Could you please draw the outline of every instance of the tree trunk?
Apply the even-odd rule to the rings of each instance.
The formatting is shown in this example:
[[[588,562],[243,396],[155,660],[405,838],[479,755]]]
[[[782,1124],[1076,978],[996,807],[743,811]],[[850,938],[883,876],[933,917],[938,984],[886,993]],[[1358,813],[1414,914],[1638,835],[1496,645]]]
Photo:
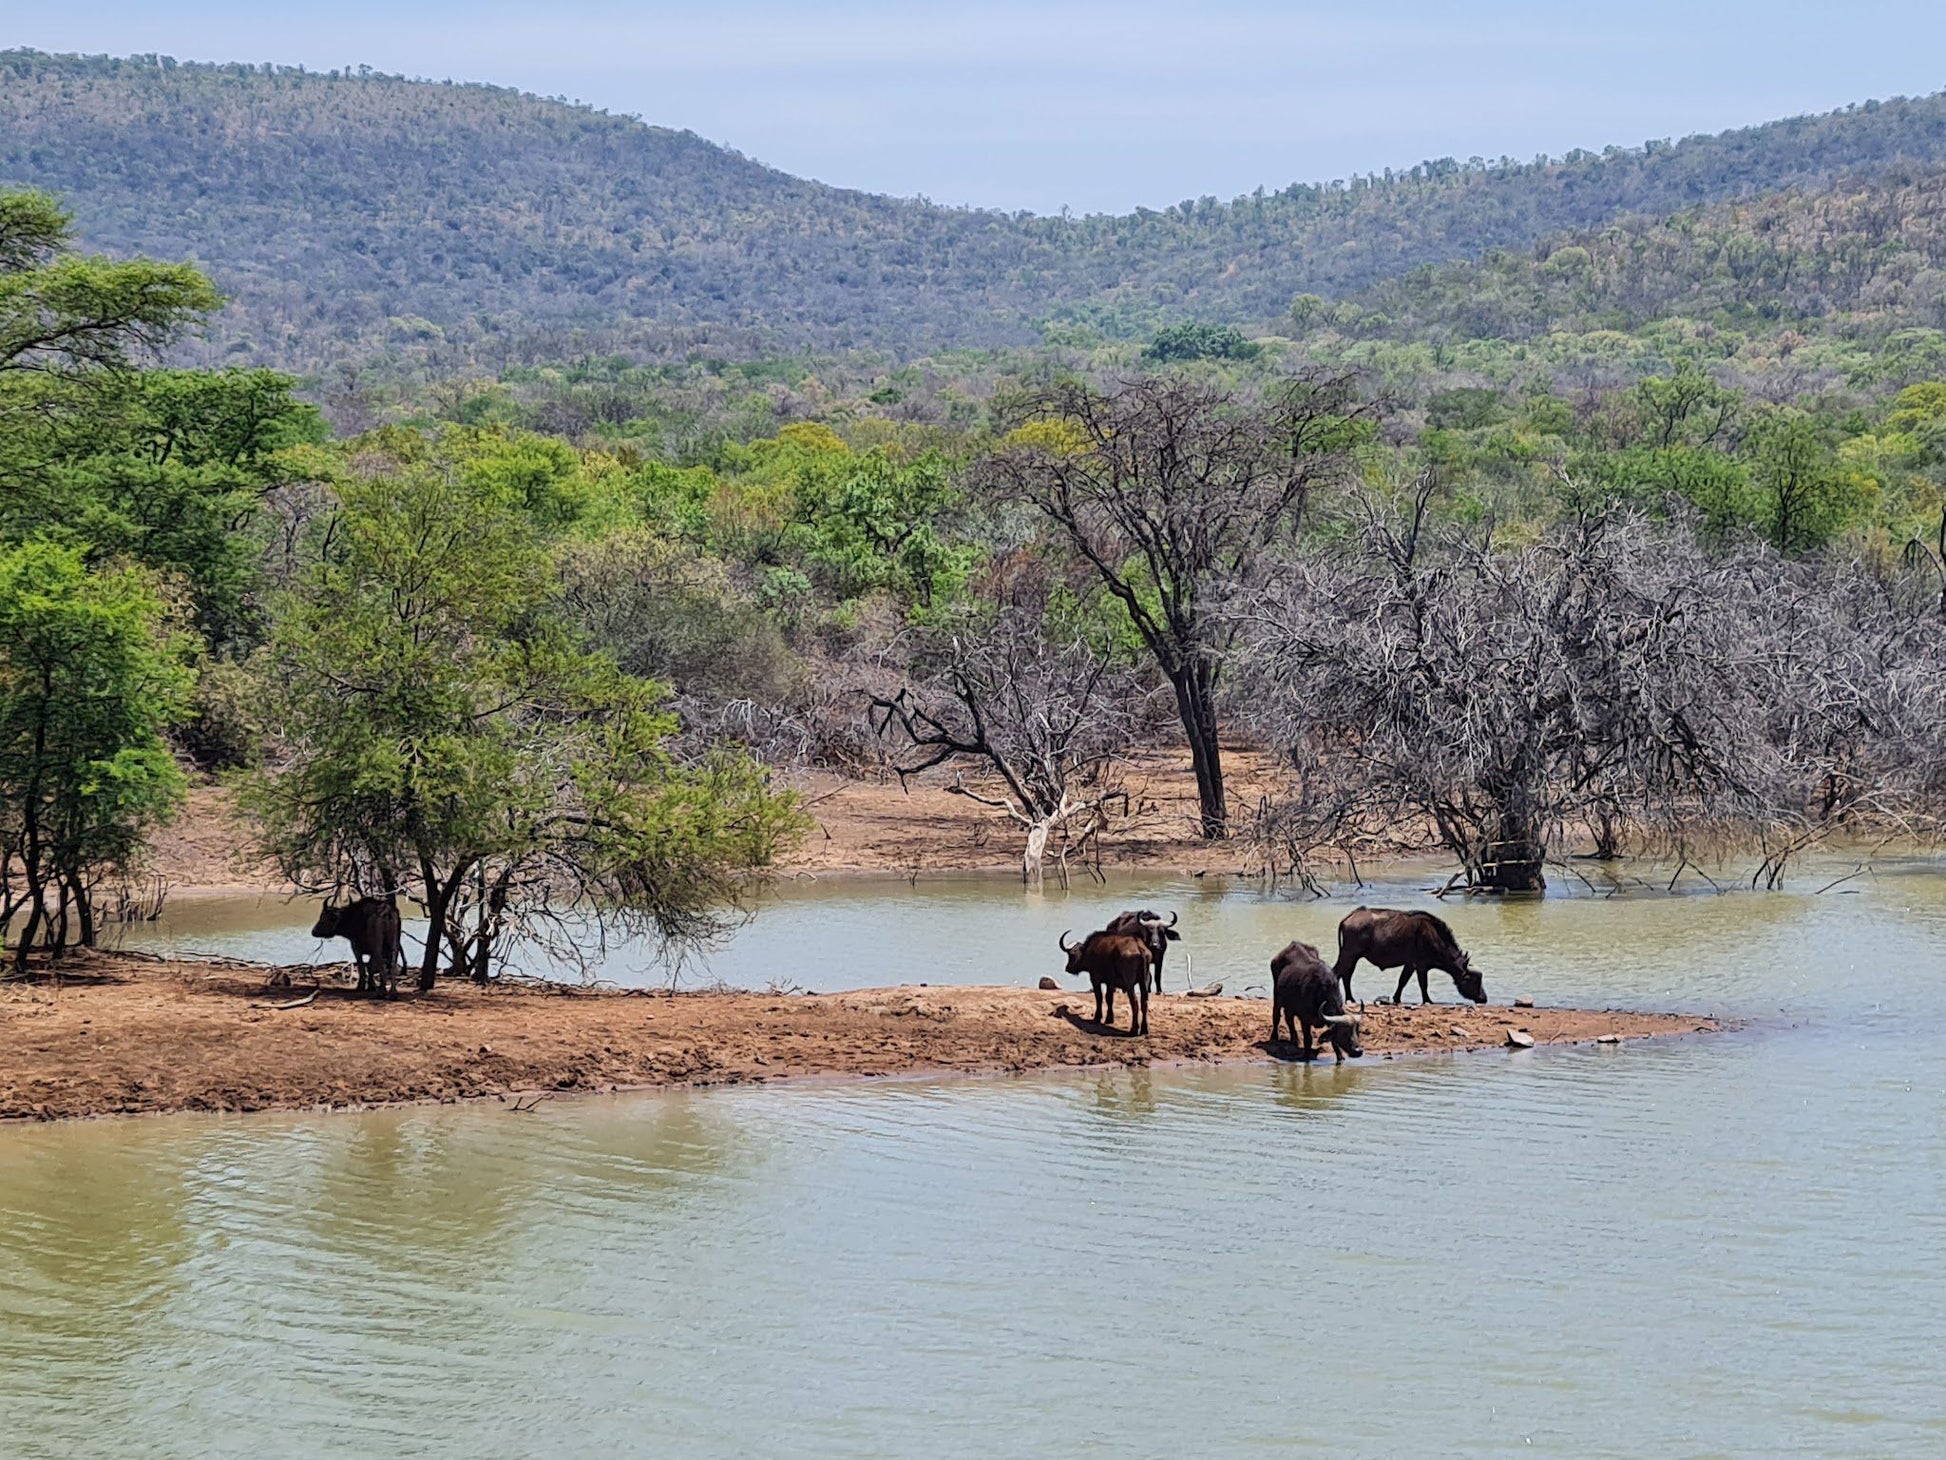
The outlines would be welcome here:
[[[1214,674],[1205,662],[1193,661],[1172,677],[1182,723],[1188,741],[1197,782],[1202,836],[1210,841],[1227,837],[1227,810],[1214,701]]]

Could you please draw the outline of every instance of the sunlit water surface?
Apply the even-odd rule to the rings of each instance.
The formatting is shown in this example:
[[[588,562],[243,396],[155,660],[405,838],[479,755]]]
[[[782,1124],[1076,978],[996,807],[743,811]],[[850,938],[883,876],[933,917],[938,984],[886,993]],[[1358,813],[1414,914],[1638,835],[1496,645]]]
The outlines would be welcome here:
[[[0,1129],[0,1455],[1236,1455],[1878,1456],[1946,1454],[1946,880],[1910,867],[1786,895],[1572,898],[1448,910],[1498,998],[1709,1010],[1749,1021],[1740,1033],[1631,1046],[1345,1063],[774,1088],[351,1115],[144,1119]],[[1056,970],[1054,936],[1134,903],[1179,907],[1198,979],[1245,989],[1288,937],[1325,943],[1344,906],[1161,883],[1031,899],[999,884],[808,886],[779,895],[700,974],[752,986],[1007,981]],[[143,932],[153,942],[260,956],[308,957],[315,944],[289,922],[234,908]],[[666,978],[622,950],[605,978]],[[1409,880],[1365,896],[1424,902]]]

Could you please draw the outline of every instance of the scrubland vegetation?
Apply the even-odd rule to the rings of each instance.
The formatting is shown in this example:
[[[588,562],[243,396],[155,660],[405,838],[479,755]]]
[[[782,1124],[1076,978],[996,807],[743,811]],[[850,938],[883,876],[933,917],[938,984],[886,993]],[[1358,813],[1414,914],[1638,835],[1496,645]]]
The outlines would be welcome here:
[[[571,949],[589,917],[696,936],[805,825],[776,769],[944,775],[1018,830],[1028,877],[1097,849],[1135,814],[1134,751],[1182,745],[1196,765],[1200,832],[1277,876],[1315,877],[1373,855],[1442,848],[1474,889],[1530,890],[1590,859],[1654,853],[1683,868],[1747,847],[1770,881],[1828,836],[1930,835],[1946,779],[1946,234],[1940,227],[1943,104],[1936,98],[1598,158],[1448,169],[1117,220],[1004,219],[819,190],[680,136],[482,88],[13,55],[0,175],[51,177],[114,154],[119,170],[83,198],[91,236],[151,242],[202,150],[275,109],[296,128],[227,152],[209,206],[246,222],[214,286],[199,268],[93,256],[47,194],[0,198],[0,900],[20,955],[92,941],[101,916],[135,899],[144,840],[196,774],[236,778],[273,864],[302,888],[405,894],[434,920],[420,972],[488,976],[522,938]],[[542,136],[583,169],[581,193],[547,192],[532,172],[420,161],[373,138],[480,139],[527,157]],[[300,174],[318,188],[327,144],[397,165],[340,218],[283,196]],[[1225,787],[1225,743],[1273,751],[1284,778],[1241,805]],[[146,143],[162,104],[188,149],[172,163]],[[261,269],[291,229],[321,252]],[[395,313],[410,297],[430,334],[401,342]],[[664,227],[629,237],[651,193]],[[638,333],[707,315],[707,334]],[[263,165],[297,147],[307,169]]]

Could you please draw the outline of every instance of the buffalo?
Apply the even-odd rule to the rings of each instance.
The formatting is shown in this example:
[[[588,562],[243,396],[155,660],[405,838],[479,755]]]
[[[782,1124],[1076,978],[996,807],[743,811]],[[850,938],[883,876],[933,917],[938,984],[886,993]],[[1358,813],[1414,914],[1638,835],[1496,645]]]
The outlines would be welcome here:
[[[351,946],[360,992],[382,991],[389,997],[396,993],[397,975],[403,963],[401,944],[401,916],[393,898],[365,897],[340,907],[326,901],[311,934],[320,939],[344,937]]]
[[[1460,995],[1480,1005],[1488,1002],[1483,983],[1448,926],[1438,917],[1428,912],[1360,907],[1347,916],[1339,926],[1339,953],[1335,968],[1347,1001],[1351,1000],[1352,974],[1361,956],[1383,971],[1398,966],[1402,972],[1392,1001],[1399,1004],[1409,981],[1416,975],[1424,1003],[1431,1003],[1427,980],[1428,970],[1439,969],[1449,973]]]
[[[1273,983],[1273,1015],[1271,1043],[1278,1041],[1280,1024],[1288,1023],[1292,1040],[1301,1043],[1304,1060],[1313,1058],[1312,1029],[1317,1027],[1332,1045],[1339,1063],[1348,1055],[1355,1058],[1364,1054],[1358,1038],[1359,1017],[1347,1012],[1339,980],[1314,946],[1294,940],[1276,955],[1270,964]]]
[[[1069,946],[1067,931],[1062,934],[1058,944],[1067,956],[1067,974],[1087,973],[1095,995],[1095,1022],[1112,1029],[1114,1021],[1114,994],[1118,989],[1128,996],[1131,1018],[1130,1035],[1148,1035],[1149,948],[1139,937],[1105,931],[1094,932],[1080,943]],[[1104,990],[1106,990],[1106,1014],[1104,1018]]]
[[[1125,911],[1111,921],[1103,931],[1137,937],[1145,944],[1150,956],[1153,992],[1162,992],[1162,973],[1168,942],[1180,940],[1181,934],[1176,930],[1177,914],[1172,912],[1166,922],[1155,912],[1145,909],[1138,911]]]

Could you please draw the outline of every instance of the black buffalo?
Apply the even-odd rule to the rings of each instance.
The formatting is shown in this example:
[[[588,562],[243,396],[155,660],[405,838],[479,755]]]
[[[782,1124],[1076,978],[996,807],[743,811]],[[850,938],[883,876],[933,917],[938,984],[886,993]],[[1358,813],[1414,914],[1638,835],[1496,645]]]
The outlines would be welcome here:
[[[388,997],[396,993],[396,979],[403,962],[401,943],[401,917],[395,902],[389,898],[364,897],[341,907],[326,901],[311,934],[322,939],[342,937],[349,942],[358,974],[358,991],[375,992],[382,988]]]
[[[1094,932],[1081,942],[1070,947],[1065,931],[1058,942],[1067,959],[1068,974],[1087,973],[1095,994],[1095,1022],[1113,1028],[1114,1016],[1114,994],[1118,989],[1128,996],[1131,1018],[1130,1035],[1148,1035],[1148,1011],[1149,949],[1139,937],[1105,931]],[[1104,989],[1106,993],[1106,1013],[1104,1018]]]
[[[1424,1003],[1431,1003],[1426,976],[1431,968],[1448,972],[1461,996],[1481,1005],[1487,1001],[1481,976],[1471,967],[1467,954],[1460,948],[1450,928],[1438,917],[1428,912],[1360,907],[1347,916],[1339,926],[1339,953],[1335,968],[1346,999],[1351,1000],[1352,974],[1361,956],[1382,970],[1398,967],[1402,970],[1392,1002],[1399,1003],[1408,983],[1416,974]]]
[[[1177,914],[1172,912],[1165,923],[1160,914],[1147,909],[1122,912],[1106,926],[1105,932],[1138,937],[1148,949],[1151,966],[1153,992],[1162,992],[1162,973],[1168,942],[1180,940],[1181,934],[1176,930]]]
[[[1294,940],[1276,955],[1270,964],[1273,983],[1273,1018],[1270,1042],[1278,1041],[1280,1024],[1287,1023],[1293,1040],[1300,1042],[1305,1060],[1313,1058],[1312,1030],[1317,1027],[1333,1046],[1338,1061],[1364,1053],[1358,1038],[1359,1017],[1347,1012],[1339,980],[1314,946]]]

